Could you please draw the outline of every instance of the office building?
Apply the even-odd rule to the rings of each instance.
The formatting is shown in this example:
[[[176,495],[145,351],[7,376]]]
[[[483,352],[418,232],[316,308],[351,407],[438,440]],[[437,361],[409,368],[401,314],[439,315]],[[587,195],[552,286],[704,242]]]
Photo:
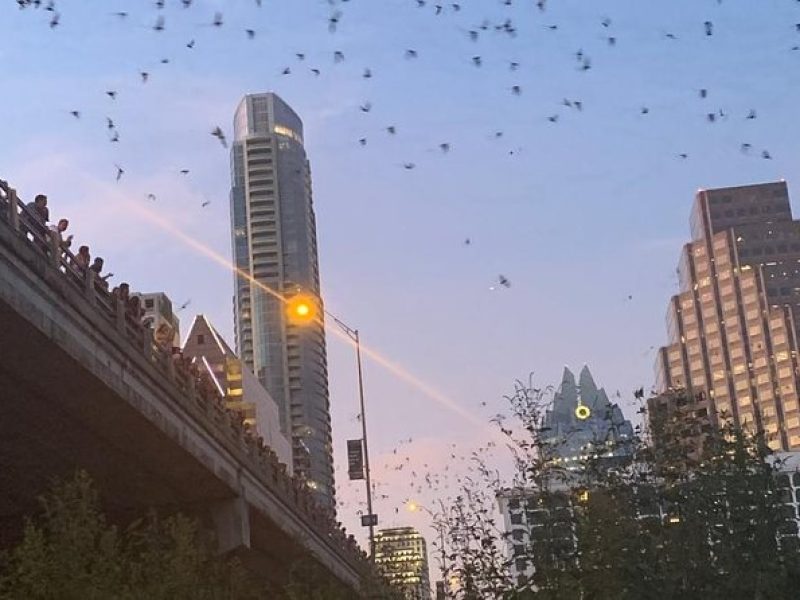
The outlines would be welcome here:
[[[219,333],[203,315],[197,315],[192,323],[183,348],[183,356],[194,360],[199,370],[207,373],[228,408],[232,409],[242,416],[245,426],[250,428],[276,453],[278,460],[286,465],[288,472],[292,473],[291,444],[280,428],[280,419],[278,406],[251,371],[242,362],[225,342]]]
[[[312,199],[310,169],[304,148],[303,125],[297,114],[274,92],[246,95],[236,109],[231,160],[232,180],[231,201],[233,257],[240,272],[235,279],[235,323],[237,352],[245,364],[258,378],[280,408],[282,430],[291,439],[294,471],[306,480],[322,504],[335,509],[331,434],[323,305],[320,288],[315,219]],[[294,323],[287,316],[286,301],[300,295],[314,303],[318,318],[303,324]]]
[[[552,404],[545,412],[541,428],[535,435],[540,439],[546,460],[544,477],[526,487],[519,487],[502,490],[497,496],[498,507],[503,519],[511,575],[519,586],[531,580],[537,565],[545,564],[566,567],[573,562],[578,543],[575,533],[577,507],[587,492],[586,464],[590,458],[596,466],[611,467],[628,463],[632,457],[633,428],[617,404],[611,402],[603,388],[598,388],[588,367],[584,365],[577,381],[569,368],[564,369],[561,383],[554,395]]]
[[[140,297],[140,305],[143,311],[142,323],[146,326],[152,328],[154,339],[158,344],[168,349],[180,347],[180,322],[178,317],[174,312],[172,303],[168,296],[162,292],[156,293],[137,293],[131,295]]]
[[[430,584],[426,543],[424,539],[418,531],[411,527],[401,527],[381,530],[375,534],[375,563],[388,580],[392,587],[402,592],[404,600],[430,600]]]
[[[698,191],[691,216],[692,241],[684,246],[678,269],[680,292],[671,299],[667,315],[668,345],[660,349],[656,369],[657,388],[667,403],[675,390],[692,399],[691,410],[699,417],[708,417],[713,424],[726,417],[739,426],[766,431],[773,450],[800,449],[800,407],[798,403],[798,326],[797,311],[800,304],[800,222],[793,219],[785,181],[757,185]]]
[[[779,540],[783,548],[795,552],[800,552],[800,452],[792,451],[788,452],[776,452],[772,458],[776,467],[776,480],[780,502],[783,510],[781,524],[779,528]]]
[[[589,456],[610,461],[627,459],[630,454],[630,444],[633,438],[633,426],[625,419],[619,406],[610,401],[604,389],[597,387],[588,366],[583,366],[577,382],[571,370],[565,367],[561,384],[554,395],[552,406],[546,410],[542,429],[539,434],[544,444],[549,460],[571,471],[579,471]]]
[[[531,580],[538,566],[545,563],[567,566],[572,562],[577,548],[575,500],[566,486],[556,485],[556,490],[545,493],[533,488],[516,488],[503,490],[497,495],[498,507],[503,519],[510,573],[516,584],[522,586]]]

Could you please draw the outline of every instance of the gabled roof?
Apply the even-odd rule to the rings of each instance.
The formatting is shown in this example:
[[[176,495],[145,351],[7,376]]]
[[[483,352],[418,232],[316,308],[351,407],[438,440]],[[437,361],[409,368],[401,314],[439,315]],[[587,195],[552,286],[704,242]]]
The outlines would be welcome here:
[[[187,335],[186,341],[184,344],[184,348],[188,345],[191,339],[197,339],[196,336],[201,335],[207,336],[214,341],[221,354],[226,357],[236,356],[232,349],[230,348],[221,335],[211,324],[209,320],[202,314],[197,314],[194,319]]]

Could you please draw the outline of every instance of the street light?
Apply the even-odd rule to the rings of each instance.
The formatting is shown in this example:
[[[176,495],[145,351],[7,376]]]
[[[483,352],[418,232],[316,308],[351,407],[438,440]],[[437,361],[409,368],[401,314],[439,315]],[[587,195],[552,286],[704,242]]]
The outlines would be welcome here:
[[[301,293],[288,299],[286,303],[286,308],[290,321],[296,324],[300,325],[309,323],[315,319],[317,315],[316,303],[312,297]]]
[[[434,525],[438,531],[439,536],[441,571],[441,579],[445,584],[445,596],[447,596],[447,575],[446,554],[444,534],[444,525],[436,514],[423,505],[410,499],[406,504],[406,508],[411,512],[425,511],[433,519]],[[440,507],[442,511],[442,519],[444,515],[444,506],[440,499]],[[439,520],[438,525],[436,520]]]
[[[375,557],[375,549],[374,528],[377,520],[373,514],[372,507],[371,475],[370,470],[368,450],[363,381],[363,376],[360,346],[360,339],[358,330],[352,328],[330,313],[327,313],[333,320],[355,344],[356,351],[360,409],[360,417],[362,428],[362,441],[364,457],[365,477],[367,504],[367,515],[369,531],[369,536],[370,558],[374,563]],[[364,521],[362,516],[362,526]]]
[[[371,561],[375,561],[375,550],[374,529],[377,519],[372,510],[371,476],[369,462],[363,382],[363,376],[359,333],[357,329],[353,329],[328,311],[324,311],[342,330],[355,345],[356,351],[361,422],[362,428],[362,445],[363,451],[368,514],[366,515],[367,521],[362,515],[362,525],[366,522],[369,528],[369,544]],[[298,294],[286,299],[286,313],[291,323],[298,325],[307,325],[315,321],[322,322],[318,318],[318,304],[315,297],[301,292],[298,287]]]

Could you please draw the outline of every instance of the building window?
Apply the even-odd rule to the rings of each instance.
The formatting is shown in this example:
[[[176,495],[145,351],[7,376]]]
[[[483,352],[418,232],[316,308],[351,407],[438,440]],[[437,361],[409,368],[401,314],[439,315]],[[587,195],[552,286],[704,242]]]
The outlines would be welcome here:
[[[205,343],[204,336],[203,334],[198,334],[197,338],[197,342],[199,345],[203,345]]]
[[[152,299],[146,299],[145,302],[145,308],[150,309],[152,309],[154,306],[154,300]]]

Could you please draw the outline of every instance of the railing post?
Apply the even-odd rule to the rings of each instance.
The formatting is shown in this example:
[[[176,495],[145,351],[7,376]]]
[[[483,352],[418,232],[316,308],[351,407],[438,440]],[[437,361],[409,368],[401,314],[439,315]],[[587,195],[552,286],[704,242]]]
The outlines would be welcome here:
[[[125,304],[116,294],[113,298],[115,307],[116,327],[119,332],[126,334],[126,312],[127,308]]]
[[[59,269],[61,265],[61,254],[62,250],[59,239],[59,236],[47,229],[46,233],[49,237],[49,244],[51,252],[51,264],[57,269]]]
[[[196,403],[198,402],[196,398],[197,394],[196,383],[194,378],[192,374],[188,373],[186,378],[187,380],[187,393],[192,400]]]
[[[19,224],[18,199],[16,191],[14,188],[9,188],[8,193],[8,220],[14,231],[19,231]]]
[[[153,342],[154,338],[152,328],[142,326],[142,330],[143,350],[148,362],[152,362],[153,352]]]
[[[85,285],[84,290],[86,299],[90,306],[96,306],[96,293],[95,286],[97,273],[95,271],[87,268],[84,272],[84,281]]]
[[[167,370],[170,380],[174,382],[176,380],[176,376],[175,357],[170,353],[169,359],[167,363]]]

